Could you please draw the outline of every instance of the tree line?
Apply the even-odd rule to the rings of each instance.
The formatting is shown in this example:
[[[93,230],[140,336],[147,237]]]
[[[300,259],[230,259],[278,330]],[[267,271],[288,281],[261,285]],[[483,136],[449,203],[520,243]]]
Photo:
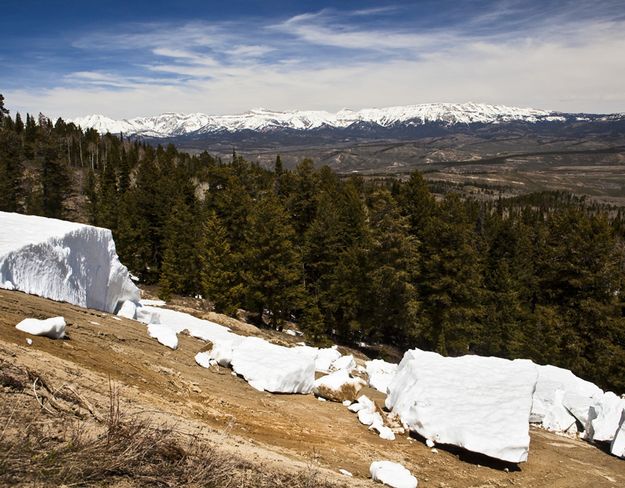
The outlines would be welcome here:
[[[464,198],[453,192],[435,196],[418,171],[405,179],[344,177],[305,158],[293,170],[284,169],[278,155],[273,169],[262,168],[234,153],[226,162],[207,153],[188,155],[170,145],[153,147],[139,141],[83,129],[59,120],[53,124],[43,116],[10,117],[0,101],[0,209],[83,221],[112,229],[120,258],[143,283],[158,284],[161,295],[202,295],[218,311],[232,315],[241,307],[274,328],[293,320],[316,343],[330,339],[347,344],[389,344],[404,350],[415,346],[449,355],[476,354],[514,358],[523,357],[572,369],[575,373],[606,388],[625,391],[625,307],[622,296],[625,273],[625,212],[563,192],[547,192],[483,202]]]

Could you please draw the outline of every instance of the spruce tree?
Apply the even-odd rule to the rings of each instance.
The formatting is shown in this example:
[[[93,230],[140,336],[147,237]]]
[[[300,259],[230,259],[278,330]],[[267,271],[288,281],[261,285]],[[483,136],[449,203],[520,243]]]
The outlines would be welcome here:
[[[56,218],[64,218],[66,211],[65,202],[71,193],[71,180],[67,168],[58,156],[58,152],[53,145],[48,145],[45,149],[44,157],[42,163],[41,181],[42,189],[42,208],[44,216]]]
[[[418,281],[419,263],[418,242],[409,232],[409,224],[406,218],[401,216],[396,203],[388,190],[382,189],[374,193],[369,214],[372,233],[372,243],[368,259],[369,267],[367,296],[362,305],[365,309],[366,325],[369,340],[379,342],[389,341],[398,344],[411,342],[420,334],[418,321],[419,299],[416,287]]]
[[[159,281],[160,290],[159,295],[165,299],[169,298],[172,294],[193,295],[199,291],[199,266],[196,249],[198,238],[198,230],[193,203],[189,204],[182,195],[176,200],[164,230],[164,252]]]
[[[21,181],[23,170],[20,160],[20,143],[19,138],[14,131],[0,128],[0,211],[15,212],[21,209],[20,201],[22,194],[22,185]]]
[[[302,268],[301,255],[295,244],[295,232],[289,221],[288,215],[277,197],[271,191],[257,201],[249,215],[245,233],[244,265],[245,305],[251,310],[256,311],[261,317],[266,309],[270,313],[272,327],[278,328],[300,307],[303,293],[302,282]]]
[[[227,232],[214,211],[211,211],[202,226],[198,249],[200,268],[200,287],[205,298],[212,302],[216,311],[231,314],[239,307],[243,286],[239,278],[237,257],[233,253],[229,244]]]
[[[427,326],[424,345],[443,354],[458,355],[474,351],[481,336],[481,322],[483,314],[483,282],[480,258],[477,251],[474,230],[461,200],[456,194],[450,194],[444,199],[433,218],[426,225],[423,234],[420,292],[423,304],[422,317]]]

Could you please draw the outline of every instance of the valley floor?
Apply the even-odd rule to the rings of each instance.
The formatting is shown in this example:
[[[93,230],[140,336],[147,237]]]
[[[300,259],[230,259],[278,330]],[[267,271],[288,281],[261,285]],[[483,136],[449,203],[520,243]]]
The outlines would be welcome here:
[[[369,466],[372,461],[385,459],[402,463],[418,478],[420,487],[625,487],[625,463],[592,445],[539,430],[532,430],[529,460],[518,467],[501,465],[484,458],[440,447],[435,454],[419,440],[401,434],[395,441],[384,441],[360,423],[342,404],[318,401],[313,395],[276,395],[255,391],[242,379],[232,375],[230,370],[216,367],[208,370],[198,367],[193,356],[207,344],[181,333],[178,350],[170,350],[147,336],[146,325],[93,310],[89,310],[20,293],[0,290],[0,368],[20,368],[42,378],[53,391],[67,385],[82,397],[75,407],[80,415],[96,423],[108,414],[110,383],[119,389],[122,410],[159,425],[167,423],[175,430],[195,435],[203,443],[230,457],[247,460],[258,473],[286,473],[295,476],[314,469],[317,481],[306,486],[322,486],[320,480],[335,486],[381,486],[369,481]],[[32,336],[32,345],[26,344],[27,335],[15,329],[15,324],[27,317],[44,318],[59,315],[66,317],[68,340],[55,340]],[[16,403],[17,393],[6,384],[0,387],[0,411]],[[382,405],[383,395],[367,388],[364,393]],[[255,328],[241,323],[237,333],[253,334]],[[340,467],[354,473],[353,479],[338,474]],[[289,486],[288,482],[276,482],[272,486]],[[228,327],[238,327],[229,320]]]

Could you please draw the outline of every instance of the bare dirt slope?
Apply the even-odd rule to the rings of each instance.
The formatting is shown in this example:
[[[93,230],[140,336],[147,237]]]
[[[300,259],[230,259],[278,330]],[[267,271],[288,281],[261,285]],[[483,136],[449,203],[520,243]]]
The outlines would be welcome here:
[[[375,486],[367,479],[370,462],[385,459],[401,462],[416,475],[421,487],[625,487],[625,463],[584,442],[534,430],[528,462],[517,467],[495,463],[484,457],[469,455],[453,449],[439,449],[436,455],[421,442],[403,435],[392,442],[382,440],[358,422],[357,417],[340,404],[318,401],[311,395],[275,395],[254,391],[247,383],[224,368],[202,369],[195,364],[193,356],[207,344],[183,334],[178,350],[172,351],[148,337],[144,324],[102,313],[19,293],[0,290],[0,359],[41,372],[52,385],[70,384],[90,402],[96,412],[106,412],[110,379],[120,387],[125,407],[156,419],[173,422],[181,429],[202,433],[206,440],[262,465],[264,469],[297,470],[313,463],[328,481],[348,482],[350,486]],[[69,340],[53,340],[33,336],[33,345],[26,344],[27,335],[15,329],[15,324],[27,317],[45,318],[58,315],[65,316]],[[347,479],[336,473],[341,467],[355,474],[355,479]],[[379,393],[367,389],[366,394],[380,402],[384,399]]]

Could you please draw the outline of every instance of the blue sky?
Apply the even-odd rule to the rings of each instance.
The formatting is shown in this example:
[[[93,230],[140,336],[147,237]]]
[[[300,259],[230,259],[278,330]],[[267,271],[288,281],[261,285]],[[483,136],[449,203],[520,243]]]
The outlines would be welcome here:
[[[432,102],[482,102],[570,111],[625,112],[625,0],[548,0],[300,1],[119,1],[6,0],[0,4],[0,88],[10,109],[70,117],[98,112],[115,118],[169,112],[240,113],[253,108],[338,110]]]

